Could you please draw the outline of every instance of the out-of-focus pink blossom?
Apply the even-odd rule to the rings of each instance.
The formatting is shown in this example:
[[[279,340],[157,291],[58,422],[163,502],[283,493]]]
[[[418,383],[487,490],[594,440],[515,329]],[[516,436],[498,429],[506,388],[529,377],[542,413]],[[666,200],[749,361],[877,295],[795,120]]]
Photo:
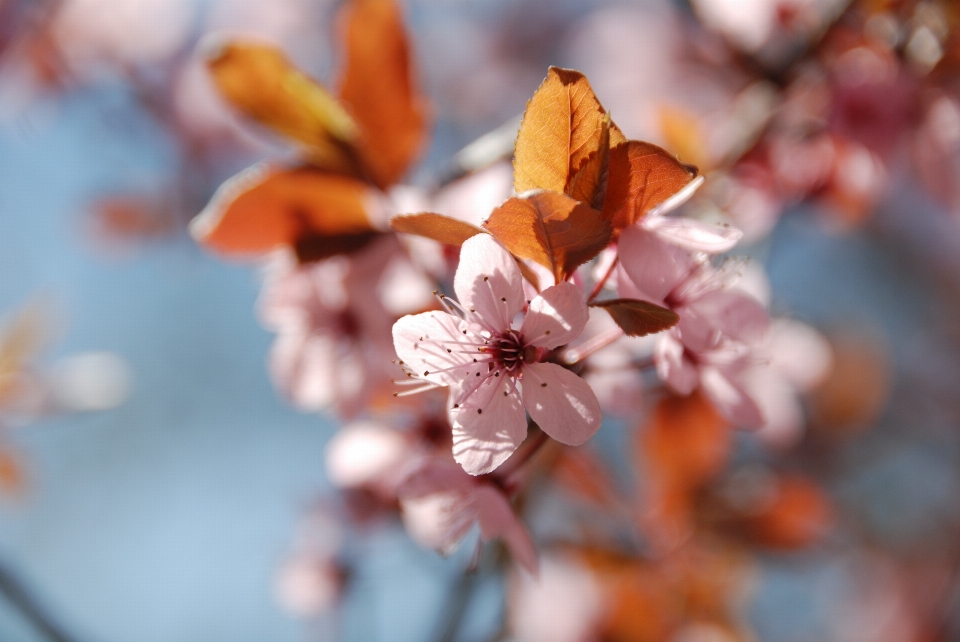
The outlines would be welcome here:
[[[395,237],[386,236],[361,251],[299,266],[281,260],[268,275],[261,298],[261,314],[264,324],[277,332],[278,336],[270,354],[270,370],[275,383],[295,403],[304,410],[315,411],[330,409],[345,417],[355,416],[373,399],[386,394],[390,385],[392,346],[390,340],[390,328],[393,320],[402,314],[429,306],[430,285],[423,276],[404,269],[408,261]],[[403,271],[406,277],[399,288],[393,277],[396,271]]]
[[[67,0],[60,9],[53,23],[54,33],[66,61],[74,71],[87,75],[95,75],[109,69],[121,69],[126,66],[159,62],[171,56],[184,45],[192,24],[193,5],[185,0],[128,0],[118,3],[107,0]]]
[[[394,345],[413,383],[424,383],[426,388],[449,386],[454,458],[470,473],[476,475],[493,471],[515,451],[527,433],[526,411],[548,435],[565,444],[578,445],[590,438],[600,425],[601,411],[593,391],[584,380],[559,365],[543,362],[549,351],[577,339],[589,316],[579,288],[567,282],[547,288],[529,303],[520,329],[513,328],[513,319],[525,306],[521,274],[512,256],[490,235],[478,234],[464,243],[454,285],[464,317],[444,312],[430,312],[401,318],[393,327]]]
[[[729,269],[716,269],[706,260],[660,239],[637,225],[622,232],[620,240],[621,272],[618,276],[618,286],[621,296],[652,301],[674,310],[680,317],[679,324],[661,336],[654,353],[658,375],[679,394],[688,394],[700,386],[725,417],[745,427],[758,427],[762,422],[761,412],[744,388],[742,377],[751,359],[749,346],[763,337],[769,321],[766,311],[760,303],[745,293],[729,287],[732,275]]]
[[[482,540],[502,539],[516,561],[531,573],[536,574],[538,569],[538,559],[535,547],[525,527],[515,514],[503,491],[482,477],[470,477],[456,464],[434,457],[426,457],[407,477],[398,488],[404,524],[412,538],[420,544],[447,554],[452,553],[474,525],[478,525]]]
[[[364,421],[351,424],[339,431],[328,443],[326,451],[326,469],[328,477],[335,486],[342,488],[372,487],[386,493],[393,493],[413,457],[413,445],[406,434],[371,421]]]
[[[755,435],[762,441],[773,448],[786,448],[794,444],[800,438],[803,425],[803,414],[799,395],[810,390],[820,383],[829,372],[832,357],[828,341],[812,328],[800,322],[779,318],[771,324],[770,330],[756,349],[758,359],[745,376],[747,388],[752,398],[757,401],[764,417],[764,423]]]
[[[279,570],[275,579],[274,589],[276,598],[283,608],[295,615],[302,617],[316,616],[335,606],[341,594],[346,573],[338,559],[344,538],[344,532],[336,515],[326,506],[319,506],[309,512],[306,518],[297,529],[290,554]]]
[[[598,626],[605,609],[602,591],[593,574],[583,565],[571,557],[555,554],[548,554],[543,556],[539,578],[519,575],[512,578],[510,589],[509,625],[516,638],[525,642],[586,642],[596,639]]]

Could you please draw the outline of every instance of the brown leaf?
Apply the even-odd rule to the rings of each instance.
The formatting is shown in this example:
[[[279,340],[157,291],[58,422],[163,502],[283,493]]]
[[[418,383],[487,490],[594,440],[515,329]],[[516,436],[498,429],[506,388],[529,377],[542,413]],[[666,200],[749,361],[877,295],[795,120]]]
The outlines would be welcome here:
[[[424,145],[427,127],[427,103],[416,87],[415,74],[407,36],[399,8],[394,0],[349,0],[340,15],[346,46],[346,64],[340,86],[340,97],[360,127],[358,150],[364,166],[373,181],[382,188],[398,181],[406,172],[413,159]]]
[[[671,310],[646,301],[630,299],[615,299],[592,303],[590,307],[604,308],[627,336],[637,337],[655,333],[670,328],[679,321],[679,316]]]
[[[551,67],[546,78],[527,105],[515,145],[514,172],[514,186],[518,193],[533,189],[542,189],[570,194],[570,181],[600,148],[603,137],[607,137],[608,144],[618,144],[623,138],[622,133],[611,123],[605,135],[603,124],[606,113],[583,74],[573,70]]]
[[[575,199],[588,204],[595,209],[601,210],[605,199],[607,186],[610,144],[610,127],[611,123],[609,115],[604,115],[601,121],[601,131],[597,150],[590,155],[584,162],[581,168],[570,179],[567,193]]]
[[[368,208],[375,202],[376,192],[364,182],[345,176],[326,172],[307,166],[289,169],[257,165],[235,176],[222,185],[204,210],[191,223],[191,232],[196,240],[215,251],[232,255],[259,254],[281,245],[294,246],[313,237],[353,237],[374,231],[368,216]],[[349,251],[352,246],[349,241],[342,251]]]
[[[603,216],[610,221],[617,232],[639,220],[651,209],[676,193],[696,177],[697,172],[678,161],[675,157],[656,145],[638,141],[629,141],[611,149],[609,163],[606,199],[603,208]]]
[[[223,96],[243,113],[265,126],[308,146],[308,154],[312,162],[328,169],[348,170],[354,167],[349,145],[357,138],[357,126],[338,101],[319,84],[299,71],[280,50],[262,43],[234,41],[220,44],[211,50],[207,62],[213,81]]]
[[[557,192],[539,191],[509,199],[493,211],[483,227],[497,237],[511,253],[520,258],[529,259],[551,270],[558,283],[564,280],[579,266],[594,257],[608,245],[613,230],[595,209]]]
[[[426,212],[422,213],[395,216],[390,219],[390,226],[397,232],[417,235],[449,245],[459,247],[468,239],[477,234],[482,233],[482,229],[467,222],[440,214]]]

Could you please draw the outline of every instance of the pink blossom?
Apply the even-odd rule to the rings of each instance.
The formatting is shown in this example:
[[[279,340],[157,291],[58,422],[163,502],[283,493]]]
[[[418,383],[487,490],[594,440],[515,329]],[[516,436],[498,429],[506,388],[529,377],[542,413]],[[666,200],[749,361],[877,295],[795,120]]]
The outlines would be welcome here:
[[[482,540],[502,539],[516,561],[531,573],[536,574],[538,570],[538,559],[536,550],[528,532],[513,510],[504,492],[485,478],[471,477],[455,464],[433,457],[423,459],[418,467],[401,484],[398,490],[404,523],[411,537],[420,544],[447,554],[452,553],[472,528],[478,524]]]
[[[654,235],[663,241],[685,249],[715,254],[725,252],[735,246],[743,235],[740,230],[726,225],[714,225],[687,217],[669,217],[665,215],[685,204],[704,182],[704,177],[700,176],[692,181],[682,189],[648,212],[634,227]]]
[[[393,327],[394,345],[412,381],[425,384],[424,388],[449,386],[454,457],[468,473],[476,475],[493,471],[514,452],[527,434],[527,412],[548,435],[565,444],[578,445],[590,438],[600,425],[601,413],[595,394],[584,380],[557,364],[544,362],[552,350],[577,338],[588,319],[588,310],[578,287],[566,282],[551,286],[530,301],[520,328],[513,328],[513,319],[524,307],[522,277],[513,257],[490,235],[478,234],[464,243],[454,285],[464,317],[446,312],[430,312],[401,318]]]
[[[379,395],[388,397],[391,374],[389,361],[392,350],[390,331],[392,321],[403,313],[427,307],[431,301],[429,284],[412,269],[395,237],[385,236],[361,251],[305,265],[277,265],[268,276],[261,298],[261,314],[264,324],[279,333],[270,355],[270,371],[275,384],[301,409],[311,411],[332,409],[343,417],[352,417]],[[395,282],[397,274],[403,277],[401,287]]]
[[[636,226],[623,231],[620,240],[621,272],[618,276],[618,286],[621,296],[652,301],[674,310],[680,317],[678,324],[661,337],[653,353],[659,377],[679,394],[688,394],[700,386],[722,414],[732,421],[745,427],[757,427],[764,421],[757,405],[746,391],[742,378],[753,358],[749,346],[763,337],[769,322],[767,312],[755,298],[729,287],[735,275],[729,268],[714,268],[710,262],[677,246],[663,241]]]

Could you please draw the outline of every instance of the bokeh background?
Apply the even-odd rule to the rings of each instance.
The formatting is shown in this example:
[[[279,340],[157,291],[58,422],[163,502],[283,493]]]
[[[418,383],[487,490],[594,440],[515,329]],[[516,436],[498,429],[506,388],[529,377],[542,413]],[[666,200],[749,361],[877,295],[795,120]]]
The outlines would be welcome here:
[[[0,564],[15,574],[40,605],[77,641],[300,641],[325,634],[332,623],[293,617],[276,600],[276,575],[305,511],[331,492],[323,467],[324,446],[336,428],[330,418],[297,412],[273,389],[264,364],[272,336],[258,324],[255,308],[261,276],[249,265],[227,263],[200,249],[186,230],[221,181],[258,159],[290,153],[280,142],[246,124],[219,100],[206,78],[196,45],[210,32],[248,33],[278,43],[304,70],[328,79],[336,65],[334,2],[324,0],[0,0],[0,313],[8,320],[30,305],[45,329],[35,362],[38,371],[59,373],[72,354],[109,353],[107,373],[95,363],[77,377],[102,379],[111,403],[0,417],[3,447],[18,467],[0,504]],[[807,551],[761,556],[753,577],[750,620],[760,641],[920,639],[893,632],[910,583],[901,570],[915,559],[941,587],[944,612],[957,612],[955,567],[960,563],[960,207],[923,180],[938,168],[947,175],[937,186],[960,179],[945,160],[920,164],[920,178],[903,150],[960,138],[957,79],[949,67],[935,82],[946,105],[931,132],[864,113],[852,119],[882,131],[899,126],[911,140],[867,159],[867,197],[851,208],[792,194],[740,221],[749,235],[741,253],[767,268],[773,311],[812,324],[848,356],[831,412],[856,405],[848,434],[829,436],[793,463],[817,467],[842,523],[856,524],[857,538],[837,537]],[[796,5],[833,16],[844,3],[755,0],[688,3],[663,1],[407,0],[405,9],[423,84],[433,102],[434,124],[429,151],[407,182],[428,187],[449,172],[454,153],[479,136],[517,118],[550,64],[582,70],[627,135],[665,145],[678,140],[664,124],[662,105],[681,105],[716,145],[750,73],[776,84],[784,54],[769,46],[784,11]],[[393,523],[357,545],[366,562],[349,584],[349,599],[335,626],[346,640],[426,641],[442,627],[445,594],[465,564],[464,553],[447,560],[415,547]],[[491,640],[500,628],[502,589],[497,579],[483,576],[457,640]],[[0,640],[47,640],[8,599],[0,599]],[[692,41],[697,20],[756,56],[751,64]],[[921,36],[910,67],[924,83],[949,49],[945,34],[937,57]],[[928,93],[895,85],[881,102],[935,105]],[[601,452],[616,453],[627,439],[615,426],[595,439]],[[912,4],[946,17],[933,24],[956,30],[955,17],[929,2]],[[807,157],[795,150],[784,172],[803,173]],[[861,578],[869,577],[878,594],[850,589]],[[533,532],[562,528],[546,519],[532,523]],[[877,3],[878,11],[897,15],[896,3]],[[884,165],[882,179],[870,172],[875,158]],[[960,634],[947,617],[947,636]]]

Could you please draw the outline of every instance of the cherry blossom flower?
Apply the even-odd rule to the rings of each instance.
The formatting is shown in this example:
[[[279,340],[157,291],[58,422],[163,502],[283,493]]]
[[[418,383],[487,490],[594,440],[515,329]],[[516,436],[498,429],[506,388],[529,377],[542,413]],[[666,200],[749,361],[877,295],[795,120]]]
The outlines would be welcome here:
[[[688,394],[700,386],[722,414],[730,420],[745,427],[759,427],[764,421],[756,403],[746,391],[742,378],[752,359],[750,346],[762,338],[769,324],[767,312],[757,300],[745,293],[729,287],[735,274],[729,269],[715,268],[704,259],[634,226],[625,230],[620,239],[621,270],[617,282],[621,296],[652,301],[674,310],[680,317],[678,324],[661,337],[653,353],[659,377],[679,394]]]
[[[398,489],[404,523],[411,537],[423,546],[437,550],[446,555],[451,554],[474,526],[479,525],[481,540],[502,539],[517,562],[532,574],[538,573],[538,556],[532,540],[524,525],[515,514],[503,490],[483,478],[471,477],[455,464],[436,457],[427,457],[407,476]]]
[[[395,237],[386,236],[352,255],[341,255],[306,265],[275,265],[268,277],[261,297],[261,314],[264,324],[279,334],[270,354],[270,371],[275,384],[300,408],[307,411],[334,410],[343,417],[355,416],[380,394],[389,398],[390,377],[389,364],[391,321],[408,311],[427,308],[432,300],[427,281],[412,269]]]
[[[714,225],[684,216],[671,217],[665,216],[687,202],[704,182],[704,177],[700,176],[692,181],[679,191],[652,209],[633,226],[633,230],[651,234],[663,241],[685,249],[713,254],[725,252],[735,246],[743,235],[741,231],[727,225]]]
[[[580,445],[590,438],[600,425],[601,413],[595,394],[584,380],[557,364],[545,362],[551,351],[577,338],[588,319],[588,310],[578,287],[566,282],[551,286],[530,301],[519,329],[513,327],[513,320],[524,307],[522,277],[513,257],[490,235],[478,234],[464,243],[454,284],[463,316],[435,311],[401,318],[393,327],[394,345],[413,383],[422,383],[420,390],[441,386],[449,386],[454,457],[468,473],[476,475],[491,472],[510,456],[527,434],[526,411],[548,435],[566,445]]]

